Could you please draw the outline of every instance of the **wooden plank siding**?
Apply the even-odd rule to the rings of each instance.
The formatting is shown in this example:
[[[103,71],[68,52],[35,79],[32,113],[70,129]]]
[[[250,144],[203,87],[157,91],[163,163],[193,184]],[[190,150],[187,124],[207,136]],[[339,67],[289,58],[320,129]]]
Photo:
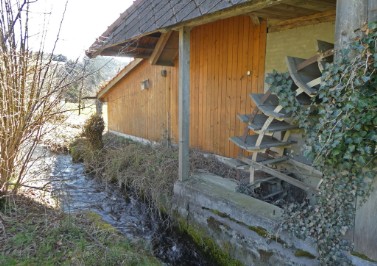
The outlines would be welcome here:
[[[240,123],[236,117],[238,113],[250,113],[253,106],[248,94],[254,92],[263,92],[264,78],[264,66],[266,39],[266,22],[262,21],[260,25],[253,25],[250,16],[239,16],[192,28],[191,34],[191,64],[190,69],[191,73],[190,80],[191,85],[190,130],[190,145],[195,148],[229,157],[236,157],[239,149],[227,139],[232,136],[243,134],[244,124]],[[177,139],[177,131],[173,129],[173,136]],[[178,108],[174,107],[172,113]],[[249,70],[251,75],[246,75]],[[173,100],[172,105],[177,104]],[[176,120],[173,124],[177,124]]]
[[[191,30],[190,57],[190,147],[229,157],[236,157],[239,151],[237,147],[228,140],[230,136],[242,135],[245,124],[239,122],[237,114],[251,113],[253,106],[248,94],[252,93],[263,92],[266,38],[267,30],[265,21],[261,21],[260,25],[253,25],[250,16],[238,16],[195,27]],[[111,89],[106,97],[108,102],[109,129],[123,133],[153,140],[160,140],[165,129],[173,143],[178,144],[178,58],[174,63],[175,67],[151,66],[147,60],[141,63]],[[149,78],[152,87],[144,91],[140,91],[140,81]],[[167,69],[167,77],[162,77],[160,73],[162,69]]]
[[[169,120],[169,107],[171,79],[170,75],[176,71],[171,67],[155,66],[151,66],[147,60],[144,61],[113,86],[105,98],[108,108],[108,124],[109,130],[115,131],[147,139],[157,141],[161,139],[168,132]],[[141,90],[140,82],[149,78],[150,88],[145,90]],[[167,78],[161,75],[161,70],[167,70]]]

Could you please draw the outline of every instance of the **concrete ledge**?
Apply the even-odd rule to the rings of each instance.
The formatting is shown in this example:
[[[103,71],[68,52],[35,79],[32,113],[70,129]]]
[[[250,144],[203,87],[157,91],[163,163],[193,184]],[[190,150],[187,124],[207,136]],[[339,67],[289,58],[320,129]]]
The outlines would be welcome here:
[[[120,137],[121,137],[132,140],[133,141],[148,145],[157,145],[157,142],[146,139],[139,137],[131,135],[130,135],[116,131],[112,130],[108,130],[109,133],[116,135]]]
[[[319,261],[313,257],[318,257],[315,241],[311,240],[304,241],[296,238],[287,232],[282,231],[280,227],[283,210],[273,205],[237,192],[236,191],[237,182],[207,173],[198,173],[191,176],[189,180],[183,182],[177,181],[174,186],[174,198],[173,203],[180,216],[188,225],[194,228],[199,228],[199,232],[205,232],[221,249],[232,257],[247,265],[319,265]],[[368,266],[377,264],[348,254],[353,265]]]
[[[274,227],[278,224],[276,223],[281,220],[282,209],[276,206],[237,192],[235,190],[237,185],[234,181],[210,174],[206,173],[202,173],[191,176],[190,180],[183,182],[176,182],[174,186],[174,194],[184,196],[190,201],[209,209],[219,210],[237,220],[250,225]]]

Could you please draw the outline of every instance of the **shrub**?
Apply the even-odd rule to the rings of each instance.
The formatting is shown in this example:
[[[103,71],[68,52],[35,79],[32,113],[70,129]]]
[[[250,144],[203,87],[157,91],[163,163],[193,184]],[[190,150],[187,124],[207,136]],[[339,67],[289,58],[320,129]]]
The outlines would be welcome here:
[[[85,154],[86,151],[87,153],[88,140],[81,138],[77,138],[79,139],[75,139],[69,146],[69,151],[72,157],[72,161],[75,163],[84,162]]]
[[[83,132],[83,136],[87,138],[88,139],[90,144],[94,150],[102,149],[103,147],[103,143],[102,136],[104,129],[105,128],[103,119],[100,115],[96,114],[93,114],[86,122],[84,126]]]

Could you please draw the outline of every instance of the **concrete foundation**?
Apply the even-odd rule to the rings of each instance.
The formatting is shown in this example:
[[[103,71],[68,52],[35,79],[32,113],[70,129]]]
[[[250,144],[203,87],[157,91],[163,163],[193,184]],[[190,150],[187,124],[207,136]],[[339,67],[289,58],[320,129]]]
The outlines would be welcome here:
[[[234,191],[237,185],[234,181],[206,173],[192,175],[189,180],[182,182],[178,181],[174,187],[174,203],[181,220],[189,227],[196,228],[198,232],[213,240],[221,250],[245,265],[319,265],[317,250],[313,241],[302,241],[281,230],[282,215],[283,211],[278,207]],[[354,265],[376,265],[376,264],[351,256],[352,261]]]

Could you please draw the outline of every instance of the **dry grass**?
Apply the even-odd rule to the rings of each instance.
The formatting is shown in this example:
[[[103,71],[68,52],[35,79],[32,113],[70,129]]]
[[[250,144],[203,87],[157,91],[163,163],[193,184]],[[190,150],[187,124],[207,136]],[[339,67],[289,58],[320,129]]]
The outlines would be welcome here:
[[[169,213],[171,209],[171,199],[173,195],[173,186],[178,177],[178,150],[173,147],[168,147],[165,145],[146,145],[135,142],[107,133],[104,137],[104,149],[97,151],[90,150],[87,140],[83,139],[78,139],[72,144],[70,149],[73,159],[77,161],[83,161],[87,172],[105,182],[117,183],[122,188],[130,189],[149,203],[152,210],[163,210],[164,213]],[[220,162],[213,156],[205,156],[198,151],[191,151],[191,172],[202,171],[210,172],[217,175],[238,180],[244,177],[245,173],[227,166]]]
[[[83,160],[87,171],[94,176],[106,182],[116,183],[123,188],[130,189],[150,204],[151,209],[165,211],[170,210],[170,202],[173,192],[173,187],[178,175],[178,154],[176,149],[157,145],[155,146],[145,145],[124,139],[107,133],[104,137],[105,148],[99,151],[90,150],[85,139],[78,140],[71,148],[73,158],[79,157],[75,154],[79,154]]]
[[[205,171],[225,178],[232,179],[239,181],[249,177],[249,175],[247,172],[236,169],[226,165],[218,160],[214,155],[210,154],[204,154],[201,152],[196,150],[192,150],[190,154],[191,172],[200,171]]]

